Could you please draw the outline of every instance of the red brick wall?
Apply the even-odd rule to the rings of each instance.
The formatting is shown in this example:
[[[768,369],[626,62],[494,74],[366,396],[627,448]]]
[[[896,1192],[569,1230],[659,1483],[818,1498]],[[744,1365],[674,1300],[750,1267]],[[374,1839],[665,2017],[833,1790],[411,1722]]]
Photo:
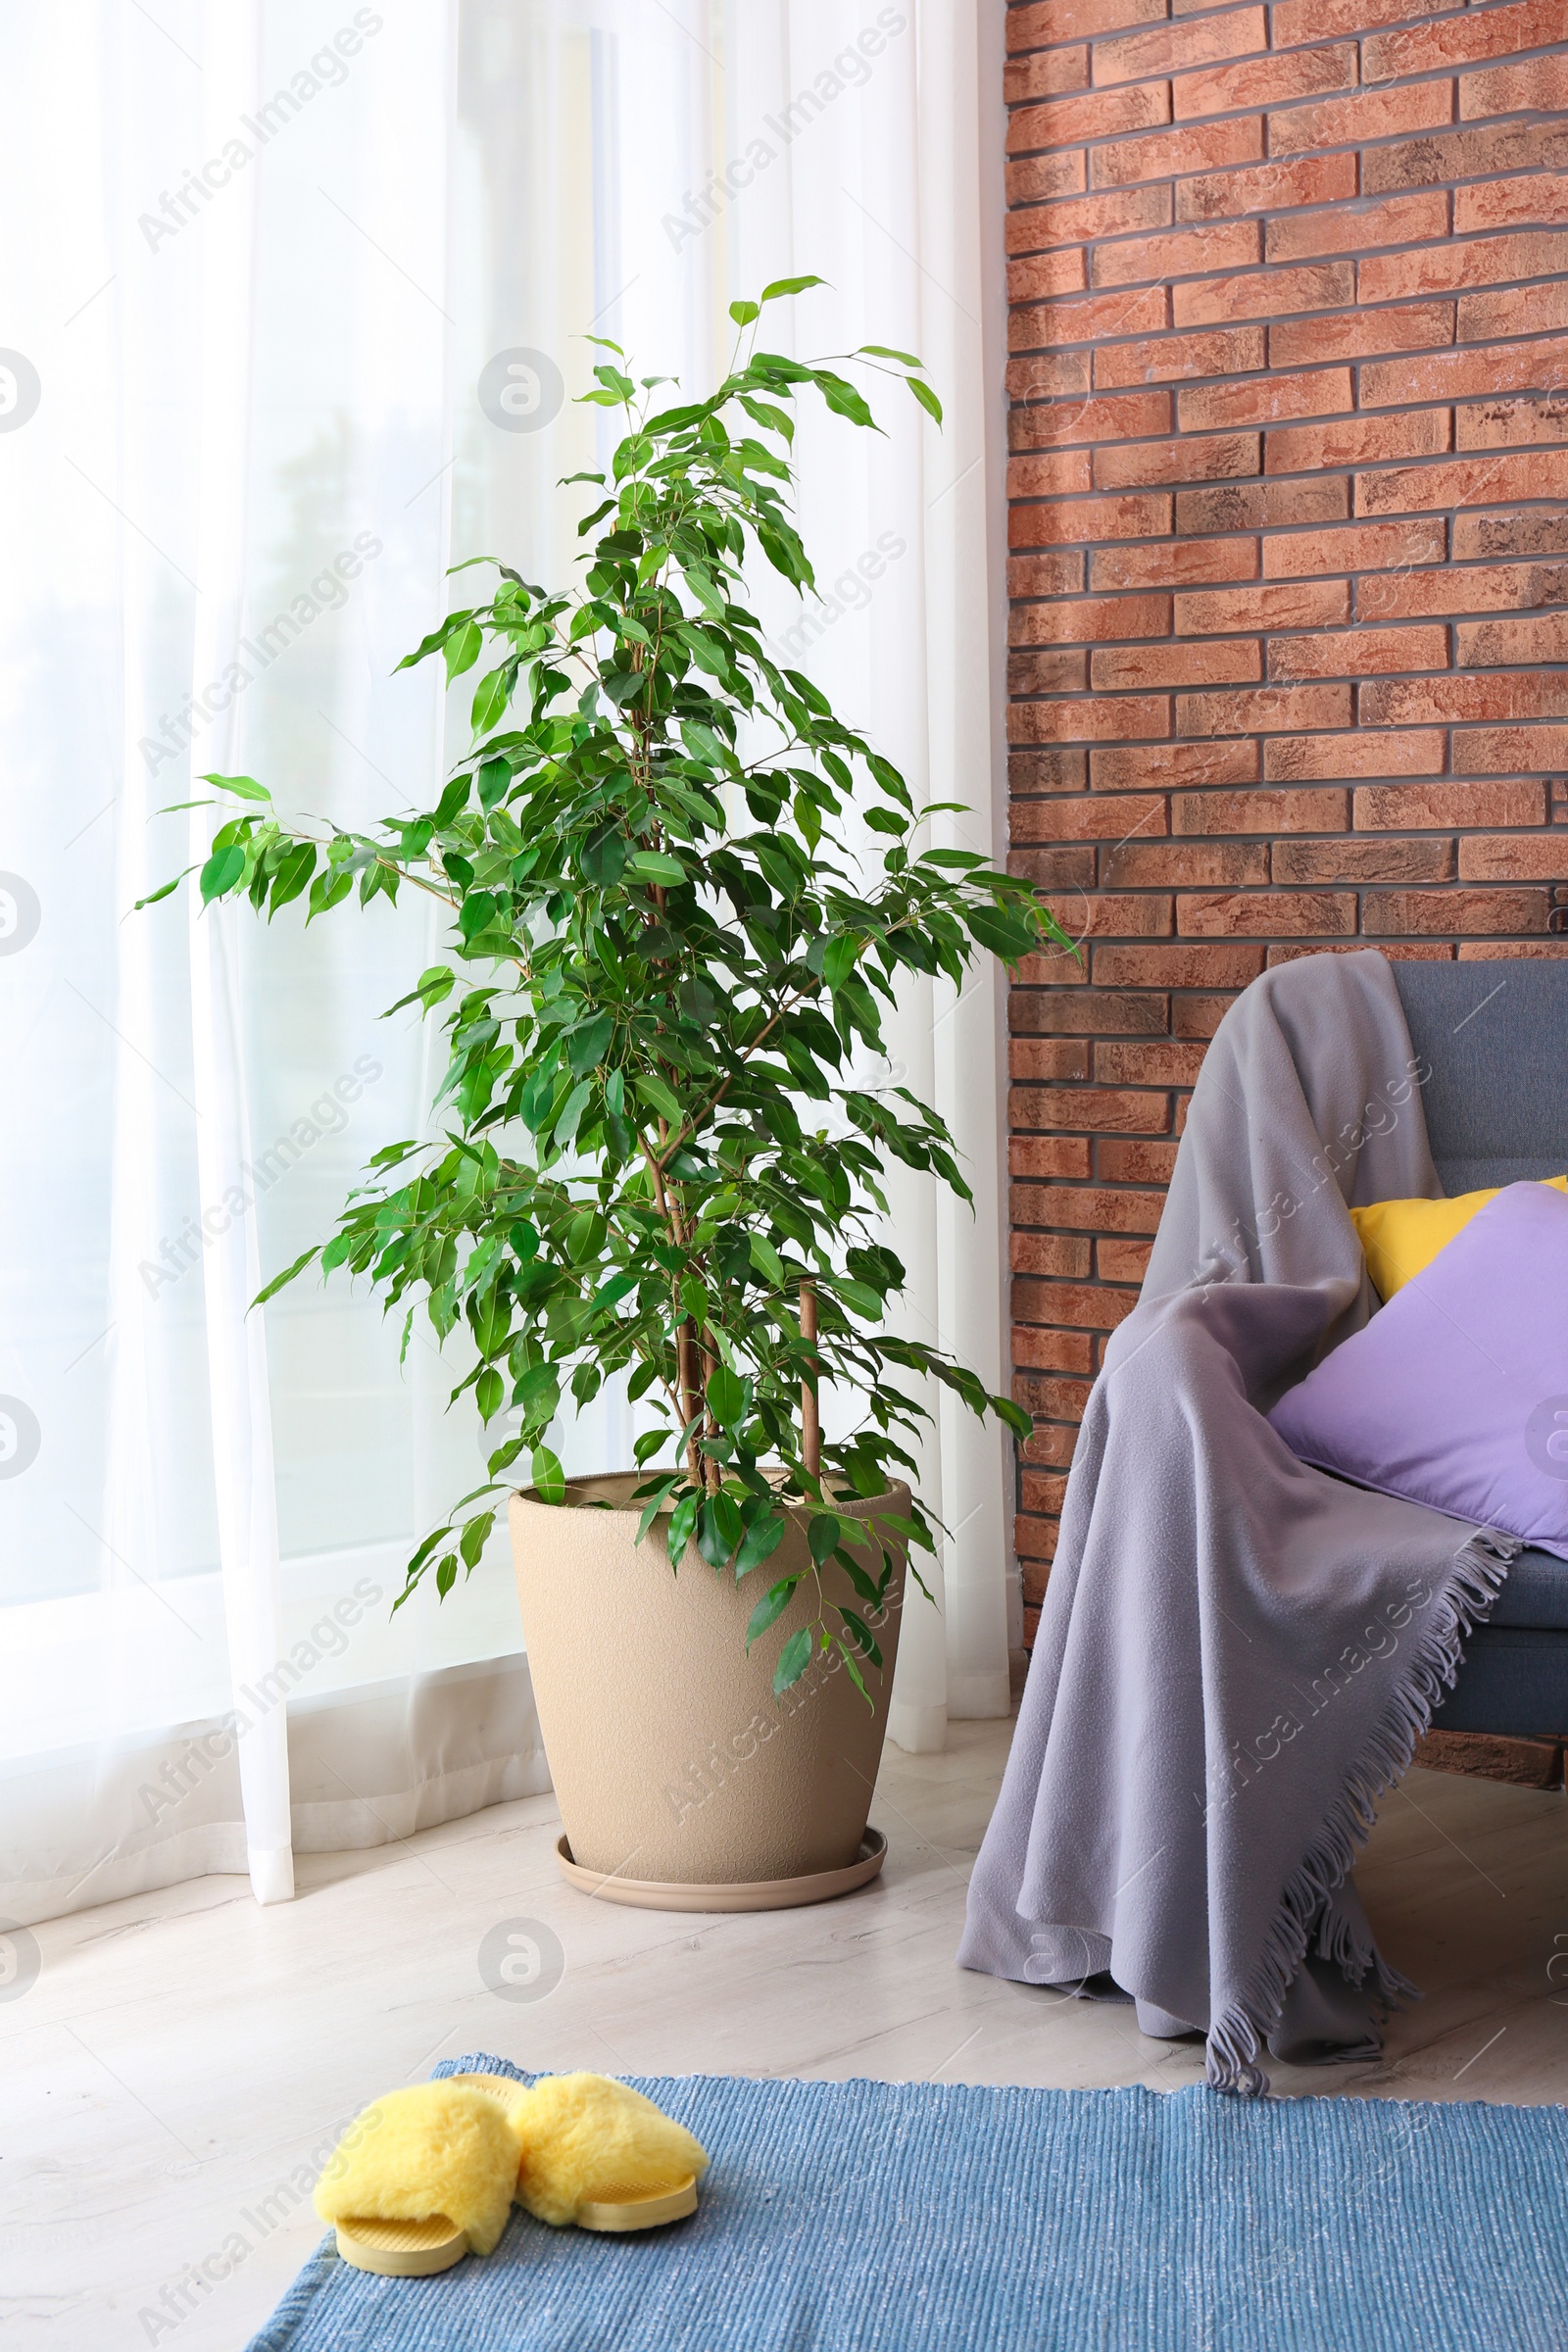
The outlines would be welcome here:
[[[1271,960],[1363,941],[1404,956],[1552,954],[1568,916],[1568,0],[1490,0],[1464,9],[1405,0],[1290,0],[1168,14],[1168,0],[1022,0],[1008,9],[1012,863],[1045,884],[1085,957],[1030,966],[1010,998],[1015,1392],[1037,1419],[1020,1470],[1018,1544],[1032,1633],[1079,1414],[1108,1331],[1132,1307],[1203,1045],[1233,995]]]

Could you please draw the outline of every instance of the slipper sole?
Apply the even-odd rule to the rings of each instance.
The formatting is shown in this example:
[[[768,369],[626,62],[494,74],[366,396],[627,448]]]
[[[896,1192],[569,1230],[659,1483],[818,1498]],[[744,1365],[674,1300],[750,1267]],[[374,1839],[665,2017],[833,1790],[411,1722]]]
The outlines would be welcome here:
[[[468,2250],[467,2234],[443,2215],[424,2220],[385,2220],[367,2216],[338,2224],[336,2233],[337,2250],[343,2261],[359,2269],[386,2277],[419,2277],[433,2275],[453,2267]]]

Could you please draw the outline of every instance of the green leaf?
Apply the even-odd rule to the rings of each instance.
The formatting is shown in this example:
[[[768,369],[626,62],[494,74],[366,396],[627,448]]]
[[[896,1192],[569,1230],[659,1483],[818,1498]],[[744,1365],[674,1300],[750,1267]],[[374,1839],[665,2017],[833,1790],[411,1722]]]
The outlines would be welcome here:
[[[540,1446],[532,1448],[531,1461],[532,1484],[542,1501],[552,1504],[563,1504],[565,1496],[565,1483],[564,1470],[558,1456],[548,1447]]]
[[[476,1564],[495,1524],[495,1511],[487,1511],[468,1520],[464,1526],[460,1546],[462,1558],[469,1569]]]
[[[318,1255],[318,1246],[313,1246],[299,1256],[295,1261],[267,1284],[252,1302],[253,1306],[259,1306],[265,1303],[291,1282]]]
[[[779,1696],[801,1679],[810,1661],[812,1644],[810,1629],[801,1629],[791,1636],[784,1645],[774,1669],[773,1690],[775,1696]]]
[[[635,1088],[638,1096],[668,1122],[671,1127],[677,1127],[682,1123],[684,1115],[679,1102],[664,1081],[652,1072],[642,1071],[636,1075]]]
[[[746,1408],[746,1394],[742,1381],[732,1372],[719,1365],[710,1377],[707,1388],[707,1397],[710,1408],[720,1429],[732,1429],[743,1419]]]
[[[775,1584],[752,1613],[746,1632],[746,1645],[749,1650],[753,1643],[771,1628],[788,1606],[800,1582],[799,1576],[791,1575]],[[806,1638],[809,1647],[809,1634]]]
[[[743,327],[757,318],[760,315],[760,306],[755,302],[744,300],[735,300],[729,306],[728,315],[736,324]]]
[[[905,378],[908,388],[922,409],[940,425],[943,420],[943,411],[939,398],[929,385],[917,376],[911,375]]]
[[[784,1265],[776,1250],[760,1235],[753,1234],[749,1242],[749,1252],[753,1266],[777,1289],[784,1290],[787,1280]]]
[[[676,886],[686,883],[688,877],[685,867],[675,858],[661,853],[641,849],[627,858],[625,872],[636,880],[656,885]]]
[[[743,1532],[740,1506],[733,1495],[722,1491],[704,1501],[698,1517],[698,1547],[705,1560],[716,1570],[727,1566],[735,1552]]]
[[[783,1540],[786,1522],[777,1515],[756,1520],[745,1534],[735,1559],[735,1574],[737,1582],[771,1556]]]
[[[471,713],[472,730],[475,737],[485,734],[498,723],[510,699],[516,672],[510,661],[485,675],[474,690]],[[495,764],[487,761],[484,766]]]
[[[200,780],[251,802],[270,803],[271,799],[270,790],[248,776],[228,776],[213,772],[202,774]]]
[[[773,281],[763,288],[760,300],[762,305],[783,296],[793,295],[828,282],[817,275],[802,275]]]
[[[695,1525],[698,1511],[703,1497],[693,1490],[687,1493],[676,1505],[672,1513],[666,1540],[667,1552],[671,1565],[676,1568],[683,1557]]]
[[[923,363],[914,355],[891,347],[868,343],[858,347],[859,353],[875,357],[891,359],[910,368],[921,369]]]
[[[213,853],[202,867],[200,877],[200,890],[204,906],[222,897],[238,883],[244,873],[246,864],[246,850],[237,843]]]
[[[470,619],[445,640],[443,648],[448,681],[452,681],[476,662],[482,646],[482,632],[477,620]]]
[[[813,1560],[819,1569],[826,1563],[838,1546],[840,1540],[840,1531],[838,1517],[833,1514],[814,1514],[809,1521],[808,1528],[808,1543]]]

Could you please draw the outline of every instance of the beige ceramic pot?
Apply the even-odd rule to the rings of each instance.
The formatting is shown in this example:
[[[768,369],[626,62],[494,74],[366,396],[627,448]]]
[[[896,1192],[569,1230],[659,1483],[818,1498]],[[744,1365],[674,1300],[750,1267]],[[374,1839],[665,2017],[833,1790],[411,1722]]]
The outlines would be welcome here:
[[[570,1482],[564,1507],[514,1493],[509,1511],[527,1655],[547,1757],[564,1825],[563,1867],[601,1896],[664,1908],[763,1908],[820,1899],[873,1875],[886,1848],[865,1831],[884,1738],[903,1602],[906,1557],[887,1535],[895,1566],[877,1638],[885,1668],[862,1667],[869,1706],[837,1657],[814,1661],[792,1690],[775,1700],[770,1676],[783,1640],[816,1613],[810,1578],[748,1657],[744,1630],[755,1607],[778,1577],[809,1563],[804,1521],[793,1522],[772,1557],[738,1586],[730,1572],[714,1573],[692,1545],[672,1575],[664,1541],[665,1517],[637,1545],[636,1473]],[[836,1505],[847,1516],[909,1512],[909,1490],[898,1485],[872,1503],[845,1495]],[[822,1582],[828,1604],[855,1599],[844,1570],[830,1563]],[[868,1540],[863,1564],[879,1577],[881,1544]]]

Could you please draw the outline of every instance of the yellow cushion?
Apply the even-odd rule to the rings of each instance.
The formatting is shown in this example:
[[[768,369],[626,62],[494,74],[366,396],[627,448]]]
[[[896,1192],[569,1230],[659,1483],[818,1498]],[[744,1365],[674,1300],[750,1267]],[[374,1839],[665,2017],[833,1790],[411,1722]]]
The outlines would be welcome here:
[[[1349,1210],[1362,1246],[1373,1286],[1384,1301],[1428,1266],[1436,1256],[1502,1188],[1491,1188],[1449,1199],[1391,1200]],[[1568,1192],[1568,1174],[1547,1180],[1558,1191]]]

